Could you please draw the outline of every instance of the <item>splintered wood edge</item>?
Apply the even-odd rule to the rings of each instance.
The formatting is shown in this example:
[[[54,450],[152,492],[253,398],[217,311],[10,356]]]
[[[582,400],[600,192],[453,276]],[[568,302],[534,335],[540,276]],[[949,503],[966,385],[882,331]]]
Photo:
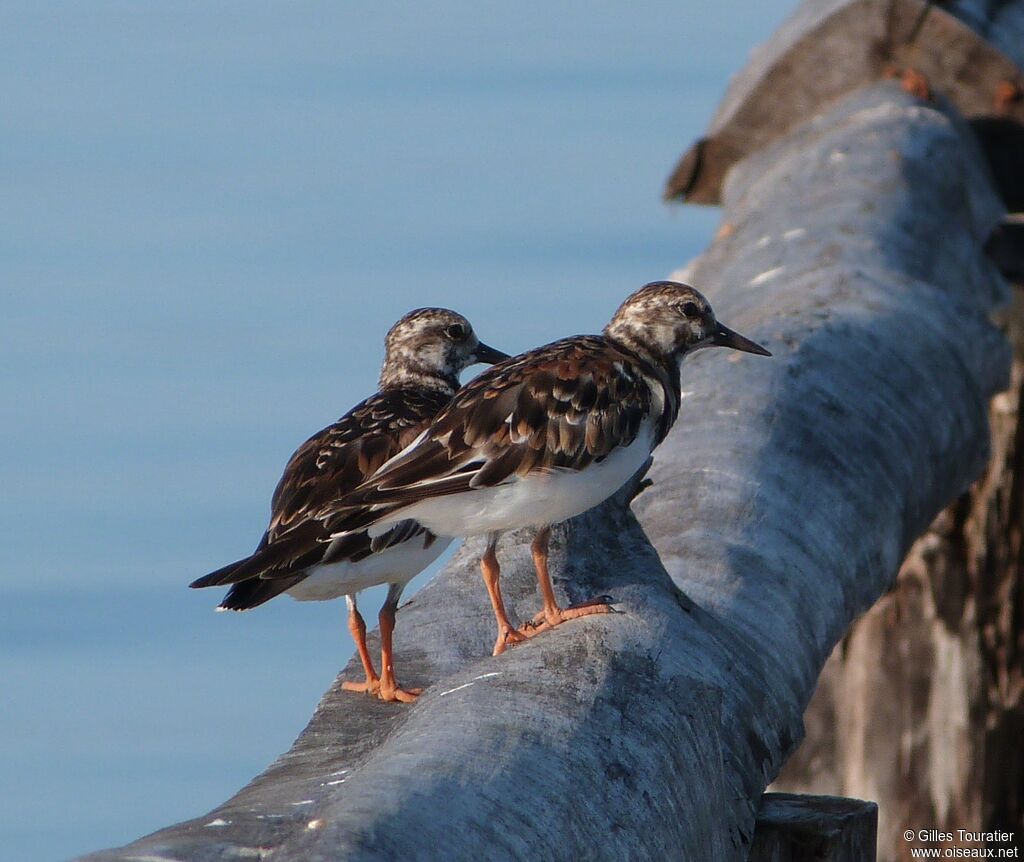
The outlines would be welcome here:
[[[720,204],[721,185],[730,167],[748,154],[781,137],[845,94],[907,70],[920,71],[932,95],[942,94],[967,117],[992,115],[999,98],[1000,88],[1010,84],[1024,90],[1024,73],[1019,65],[991,44],[958,15],[971,20],[969,3],[961,3],[948,11],[933,6],[922,18],[923,3],[918,0],[896,0],[891,4],[846,0],[823,15],[819,3],[804,3],[764,46],[755,51],[750,63],[732,82],[707,134],[696,141],[681,157],[666,182],[663,199],[710,205]],[[1004,108],[1004,114],[1024,123],[1024,99]]]

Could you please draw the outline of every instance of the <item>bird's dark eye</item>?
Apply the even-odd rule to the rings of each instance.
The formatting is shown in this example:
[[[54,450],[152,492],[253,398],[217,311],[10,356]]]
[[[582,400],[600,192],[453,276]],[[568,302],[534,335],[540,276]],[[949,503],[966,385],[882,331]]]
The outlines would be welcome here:
[[[460,340],[464,338],[466,334],[465,327],[461,324],[456,323],[448,326],[444,331],[446,337],[452,340]]]
[[[700,310],[696,303],[690,301],[686,301],[679,307],[683,315],[688,318],[695,318],[699,316]]]

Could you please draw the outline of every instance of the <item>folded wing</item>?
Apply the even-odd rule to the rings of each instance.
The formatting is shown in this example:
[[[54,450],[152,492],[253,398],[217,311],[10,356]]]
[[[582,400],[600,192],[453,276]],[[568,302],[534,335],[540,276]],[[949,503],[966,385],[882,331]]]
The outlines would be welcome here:
[[[273,494],[269,526],[253,554],[198,579],[189,586],[203,587],[272,580],[275,585],[232,590],[222,606],[237,609],[259,605],[303,579],[305,571],[314,565],[357,560],[427,531],[414,522],[397,525],[389,533],[371,540],[365,532],[333,537],[317,514],[359,485],[415,438],[429,419],[448,401],[444,394],[420,390],[388,390],[372,396],[333,424],[307,440],[292,456]]]
[[[411,445],[387,462],[375,474],[349,494],[323,508],[321,515],[332,532],[360,528],[421,500],[498,485],[535,472],[584,469],[589,463],[602,461],[613,449],[633,443],[645,419],[658,419],[664,407],[663,373],[597,336],[580,336],[560,341],[492,367],[466,386]]]

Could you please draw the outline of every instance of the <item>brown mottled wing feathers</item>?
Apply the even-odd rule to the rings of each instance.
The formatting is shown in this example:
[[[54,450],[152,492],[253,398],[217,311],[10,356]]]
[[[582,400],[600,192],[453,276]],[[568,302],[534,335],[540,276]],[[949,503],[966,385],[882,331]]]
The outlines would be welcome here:
[[[339,420],[310,438],[293,454],[272,497],[270,524],[254,554],[194,581],[192,587],[236,584],[253,578],[270,579],[292,578],[317,563],[364,559],[376,550],[365,533],[330,541],[330,533],[316,515],[348,491],[354,489],[412,441],[449,399],[444,393],[420,389],[388,389],[366,399]],[[381,550],[410,535],[408,525],[375,541]],[[262,590],[257,604],[273,596]]]
[[[418,435],[425,424],[448,400],[442,393],[405,389],[380,392],[358,405],[338,421],[307,440],[292,456],[273,495],[268,533],[271,541],[296,525],[307,521],[332,500],[363,482]]]
[[[424,499],[498,484],[533,471],[581,469],[636,439],[644,419],[661,420],[652,414],[663,401],[656,399],[650,380],[667,383],[668,375],[617,345],[599,336],[580,336],[560,341],[492,367],[462,389],[429,427],[426,436],[334,507],[328,507],[328,526],[338,530],[354,520],[353,506],[404,504]]]

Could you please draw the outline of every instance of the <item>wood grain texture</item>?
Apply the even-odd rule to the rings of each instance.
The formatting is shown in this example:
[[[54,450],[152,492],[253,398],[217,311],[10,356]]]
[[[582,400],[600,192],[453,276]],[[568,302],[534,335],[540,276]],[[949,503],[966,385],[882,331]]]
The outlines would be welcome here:
[[[895,587],[855,624],[829,659],[805,717],[808,737],[786,766],[776,786],[794,791],[867,795],[879,803],[879,858],[885,862],[910,859],[914,846],[972,847],[957,837],[956,830],[1024,832],[1024,634],[1024,454],[1019,401],[1024,390],[1024,303],[1019,295],[1011,309],[1000,317],[1016,347],[1010,388],[990,402],[993,454],[984,476],[931,524],[906,558]],[[929,828],[951,834],[948,843],[907,843],[901,836],[905,829]]]

